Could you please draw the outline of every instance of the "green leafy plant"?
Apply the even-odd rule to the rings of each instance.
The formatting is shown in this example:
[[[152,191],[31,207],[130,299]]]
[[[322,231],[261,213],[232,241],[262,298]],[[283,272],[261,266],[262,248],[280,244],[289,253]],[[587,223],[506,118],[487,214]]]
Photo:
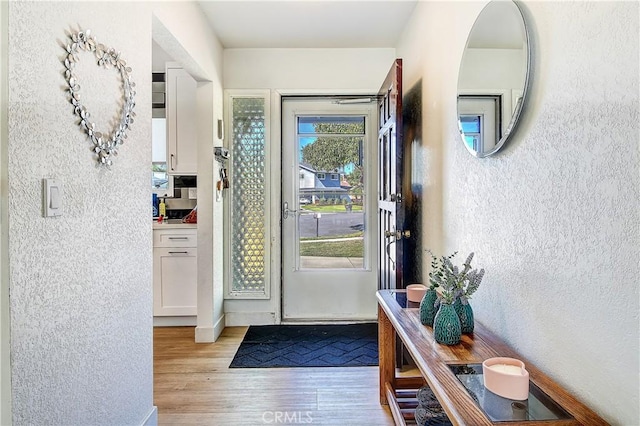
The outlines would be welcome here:
[[[439,258],[430,250],[427,250],[431,257],[431,271],[429,274],[430,289],[434,290],[435,288],[439,287],[445,272],[446,267],[444,261],[446,259],[451,260],[458,253],[455,252],[448,256]]]
[[[470,253],[460,269],[458,266],[453,265],[452,260],[457,253],[457,251],[450,255],[437,258],[430,252],[432,259],[432,271],[429,275],[432,288],[441,287],[440,295],[436,304],[440,303],[453,304],[458,297],[463,304],[467,304],[468,300],[479,287],[485,273],[484,269],[471,269],[471,262],[474,256],[474,252]]]

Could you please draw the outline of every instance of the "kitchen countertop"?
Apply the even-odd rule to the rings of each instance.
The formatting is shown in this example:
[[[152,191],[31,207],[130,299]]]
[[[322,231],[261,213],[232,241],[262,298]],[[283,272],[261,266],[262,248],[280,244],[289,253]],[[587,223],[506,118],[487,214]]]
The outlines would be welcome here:
[[[158,223],[157,220],[153,220],[153,230],[162,229],[197,229],[197,224],[193,223],[183,223],[181,219],[170,219],[162,222],[163,223]]]

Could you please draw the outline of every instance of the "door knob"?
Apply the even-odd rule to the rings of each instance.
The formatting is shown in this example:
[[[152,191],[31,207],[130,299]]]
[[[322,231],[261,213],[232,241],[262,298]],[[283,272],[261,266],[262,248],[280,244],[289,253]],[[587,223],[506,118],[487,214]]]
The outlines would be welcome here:
[[[398,193],[394,194],[390,194],[389,198],[391,202],[401,203],[402,201],[402,195],[401,193]]]
[[[404,238],[406,239],[410,238],[411,234],[410,230],[396,230],[394,229],[393,231],[387,230],[386,229],[384,234],[385,238],[395,238],[396,242]]]
[[[289,205],[288,202],[284,202],[283,204],[282,215],[283,219],[287,219],[289,217],[289,213],[295,213],[298,211],[289,209]]]

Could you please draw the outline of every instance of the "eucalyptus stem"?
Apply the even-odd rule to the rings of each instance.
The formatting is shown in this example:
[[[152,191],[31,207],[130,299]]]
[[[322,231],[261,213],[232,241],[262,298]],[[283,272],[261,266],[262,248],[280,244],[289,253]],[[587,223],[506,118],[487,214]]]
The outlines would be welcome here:
[[[427,250],[431,257],[430,288],[434,289],[440,286],[441,290],[437,303],[452,304],[458,298],[463,304],[467,304],[470,297],[477,290],[484,275],[484,270],[471,269],[471,263],[474,256],[473,251],[468,255],[461,268],[452,264],[452,260],[457,253],[457,251],[447,256],[436,257],[431,250]]]

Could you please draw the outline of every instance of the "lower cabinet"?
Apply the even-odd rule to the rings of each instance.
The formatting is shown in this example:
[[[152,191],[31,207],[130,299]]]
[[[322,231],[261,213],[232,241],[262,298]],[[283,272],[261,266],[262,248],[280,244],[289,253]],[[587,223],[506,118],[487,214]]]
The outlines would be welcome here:
[[[154,316],[197,316],[197,249],[195,244],[196,238],[196,229],[168,229],[166,230],[154,230],[153,267],[153,283]]]

